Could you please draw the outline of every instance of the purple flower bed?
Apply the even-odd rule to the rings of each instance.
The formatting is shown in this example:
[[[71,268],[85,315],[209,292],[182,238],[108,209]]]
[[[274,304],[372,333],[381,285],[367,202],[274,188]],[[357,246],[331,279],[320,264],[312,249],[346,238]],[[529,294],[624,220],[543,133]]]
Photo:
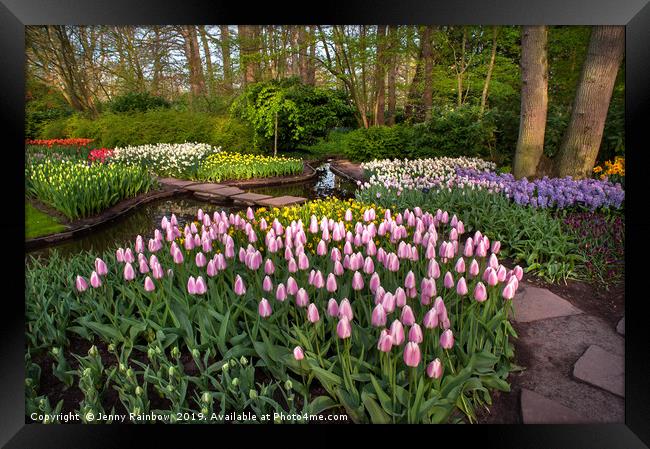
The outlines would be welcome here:
[[[625,194],[621,185],[607,181],[592,179],[574,180],[570,177],[562,178],[545,178],[529,181],[525,178],[517,181],[512,174],[499,174],[488,171],[479,171],[471,169],[456,168],[457,176],[478,184],[487,182],[491,182],[500,186],[503,193],[518,204],[542,208],[554,207],[559,209],[575,206],[581,206],[593,211],[598,208],[605,207],[620,209],[623,204]]]

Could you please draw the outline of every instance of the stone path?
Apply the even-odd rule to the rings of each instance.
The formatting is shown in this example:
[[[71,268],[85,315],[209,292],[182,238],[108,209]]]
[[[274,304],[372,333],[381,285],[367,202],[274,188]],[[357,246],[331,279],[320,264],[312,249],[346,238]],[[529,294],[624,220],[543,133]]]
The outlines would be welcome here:
[[[247,192],[237,187],[214,183],[209,183],[190,181],[171,178],[160,178],[159,181],[162,184],[175,187],[192,193],[199,198],[209,201],[215,201],[221,203],[225,201],[252,206],[257,205],[269,206],[281,208],[285,206],[304,203],[308,200],[302,197],[288,196],[271,197],[271,196]]]
[[[624,320],[616,329],[600,318],[583,312],[564,299],[544,289],[523,283],[514,299],[515,319],[514,326],[519,335],[516,345],[517,362],[525,368],[524,372],[511,374],[510,380],[521,390],[520,403],[523,423],[550,424],[593,422],[624,422],[624,339],[620,334],[624,333]]]

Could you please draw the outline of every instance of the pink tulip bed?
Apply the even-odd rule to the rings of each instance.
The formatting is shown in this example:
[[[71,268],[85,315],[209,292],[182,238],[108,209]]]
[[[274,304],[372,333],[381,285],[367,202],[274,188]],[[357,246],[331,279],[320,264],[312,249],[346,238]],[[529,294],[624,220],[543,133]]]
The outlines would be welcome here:
[[[445,211],[425,212],[418,208],[398,210],[380,208],[368,203],[332,199],[290,208],[233,213],[198,211],[194,223],[179,223],[175,216],[164,217],[159,228],[129,245],[103,254],[84,253],[66,261],[53,256],[48,262],[32,261],[27,272],[27,413],[78,410],[80,415],[110,413],[155,414],[170,422],[213,422],[227,413],[239,414],[235,422],[257,422],[265,414],[287,416],[282,422],[318,421],[337,413],[356,423],[435,423],[476,422],[478,410],[490,407],[494,390],[509,391],[508,374],[513,368],[512,301],[522,277],[522,268],[507,269],[499,259],[500,243],[477,231],[468,234],[462,221]]]

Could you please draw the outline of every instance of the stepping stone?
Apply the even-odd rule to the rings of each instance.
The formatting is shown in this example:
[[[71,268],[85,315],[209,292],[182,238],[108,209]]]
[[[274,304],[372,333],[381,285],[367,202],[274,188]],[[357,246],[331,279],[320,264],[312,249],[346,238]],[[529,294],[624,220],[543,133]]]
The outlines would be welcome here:
[[[574,424],[591,422],[587,418],[557,402],[538,394],[538,393],[522,388],[521,393],[521,409],[522,419],[524,424]]]
[[[575,364],[573,371],[573,376],[589,384],[594,385],[619,396],[625,397],[624,386],[624,358],[620,356],[610,353],[598,346],[592,344],[585,352]]]
[[[215,194],[217,190],[225,188],[226,186],[220,184],[210,183],[194,183],[194,184],[184,187],[188,190],[195,192],[210,193]]]
[[[282,196],[278,197],[260,200],[257,203],[265,206],[276,207],[280,208],[286,206],[295,204],[299,204],[307,201],[306,198],[290,196]]]
[[[581,314],[583,312],[575,307],[565,300],[546,289],[526,285],[513,299],[513,304],[515,313],[514,317],[517,322],[529,322],[543,319]]]
[[[616,328],[617,333],[618,333],[624,336],[625,334],[625,317],[623,317],[619,322]]]
[[[267,195],[260,194],[254,193],[244,193],[240,194],[231,196],[231,200],[232,199],[237,202],[242,202],[249,205],[253,205],[258,203],[261,200],[272,198],[271,196]]]
[[[178,179],[174,178],[159,178],[158,181],[163,184],[182,188],[196,183],[195,181],[191,181]]]
[[[194,196],[200,199],[221,204],[228,201],[227,197],[222,196],[214,194],[201,192],[194,192]]]
[[[208,192],[214,194],[226,197],[229,197],[245,193],[244,191],[236,187],[230,187],[222,186],[222,188],[215,189]]]

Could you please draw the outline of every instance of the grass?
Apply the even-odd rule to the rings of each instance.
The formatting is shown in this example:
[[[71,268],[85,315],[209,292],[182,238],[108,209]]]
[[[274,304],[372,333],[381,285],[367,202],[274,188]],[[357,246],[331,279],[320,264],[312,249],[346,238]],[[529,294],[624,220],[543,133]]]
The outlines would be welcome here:
[[[47,214],[35,208],[31,203],[26,201],[25,206],[25,235],[26,239],[30,239],[56,233],[64,230],[67,228],[54,218]]]

